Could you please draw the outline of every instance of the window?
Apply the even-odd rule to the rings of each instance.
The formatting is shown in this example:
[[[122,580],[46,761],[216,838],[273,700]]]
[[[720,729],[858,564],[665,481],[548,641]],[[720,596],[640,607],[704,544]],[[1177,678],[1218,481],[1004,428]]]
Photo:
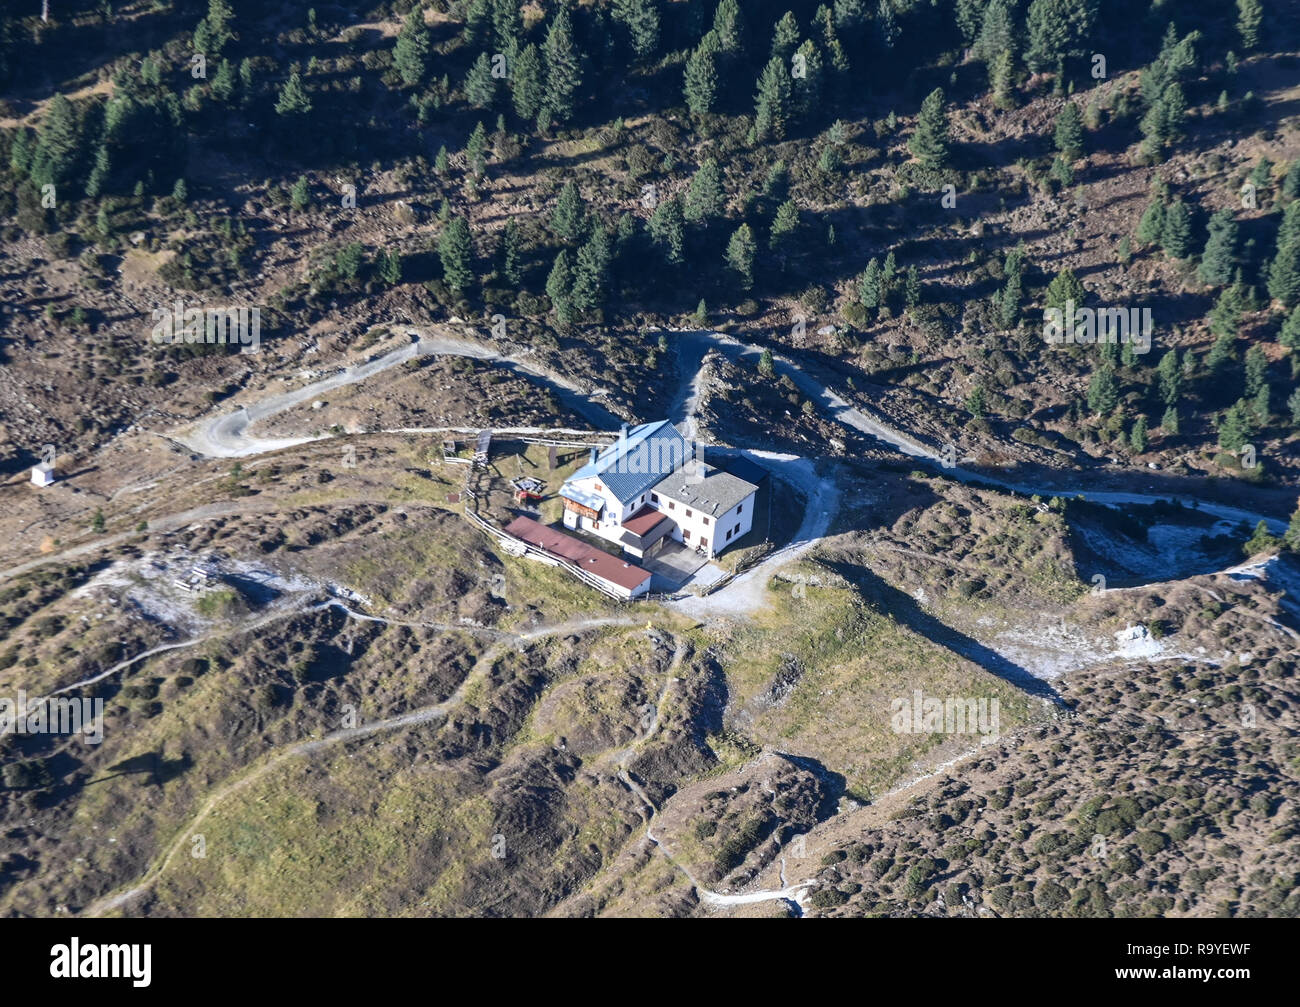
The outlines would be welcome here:
[[[739,505],[738,505],[736,513],[738,515],[743,512],[743,503]]]
[[[603,492],[604,488],[601,483],[598,482],[594,484],[594,488],[596,492]]]
[[[692,517],[693,515],[692,511],[688,508],[685,512],[685,515],[688,519]]]
[[[702,519],[704,526],[708,526],[710,522],[709,518],[705,515]]]
[[[668,501],[668,509],[671,510],[675,510],[675,505],[672,501]]]
[[[741,525],[739,523],[734,527],[733,532],[739,535],[740,531]]]
[[[690,532],[687,530],[683,530],[683,541],[690,541]]]
[[[657,504],[660,502],[658,494],[651,492],[651,503]]]
[[[733,533],[730,529],[726,534],[726,540],[728,540],[729,541],[732,537]]]

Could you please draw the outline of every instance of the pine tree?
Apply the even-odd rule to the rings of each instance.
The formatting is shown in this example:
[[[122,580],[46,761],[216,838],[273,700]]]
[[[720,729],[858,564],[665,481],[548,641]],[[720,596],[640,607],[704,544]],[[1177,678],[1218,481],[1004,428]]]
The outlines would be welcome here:
[[[1141,454],[1145,452],[1148,444],[1148,421],[1145,415],[1140,414],[1136,419],[1130,431],[1129,438],[1130,447],[1135,454]]]
[[[715,57],[718,47],[715,34],[710,31],[701,41],[687,61],[684,73],[684,98],[692,115],[703,116],[712,112],[717,97],[718,79]]]
[[[984,11],[978,34],[973,40],[973,56],[989,65],[1000,55],[1004,53],[1011,54],[1015,45],[1017,33],[1012,5],[1005,0],[990,0]]]
[[[521,260],[520,239],[517,226],[513,218],[509,218],[504,228],[501,243],[501,273],[505,280],[513,287],[517,289],[522,286],[523,278],[523,266]]]
[[[1251,401],[1251,411],[1256,421],[1261,428],[1267,426],[1272,415],[1271,396],[1271,388],[1267,383],[1263,383],[1256,391]]]
[[[757,369],[761,377],[770,378],[774,375],[775,371],[773,354],[769,348],[765,348],[761,351]]]
[[[1167,214],[1164,204],[1157,195],[1151,201],[1145,209],[1137,227],[1136,238],[1142,245],[1149,246],[1159,244],[1162,238]]]
[[[1084,46],[1092,34],[1097,6],[1090,0],[1034,0],[1029,6],[1026,17],[1028,44],[1025,54],[1025,61],[1032,70],[1041,71],[1055,68],[1065,60],[1084,55]]]
[[[497,50],[504,54],[509,54],[518,49],[518,40],[522,34],[523,29],[518,0],[492,0],[492,17],[494,36]]]
[[[222,59],[210,85],[214,97],[224,104],[228,104],[235,93],[235,70],[233,64],[227,59]]]
[[[456,216],[449,221],[439,238],[438,253],[443,269],[444,280],[448,288],[458,294],[468,288],[474,279],[472,264],[472,243],[468,223],[464,217]]]
[[[396,285],[401,281],[402,271],[402,259],[399,251],[393,250],[386,253],[381,251],[377,259],[376,268],[377,274],[384,284],[391,287]]]
[[[713,29],[720,49],[725,52],[736,52],[739,48],[743,31],[743,24],[740,6],[738,0],[720,0],[714,16]]]
[[[480,54],[468,72],[464,84],[465,97],[471,106],[478,109],[486,108],[493,104],[496,94],[496,79],[492,74],[491,57],[485,52]]]
[[[1300,197],[1300,156],[1291,163],[1291,164],[1283,179],[1281,190],[1283,197],[1287,199],[1295,199]]]
[[[1248,350],[1245,356],[1244,381],[1244,397],[1249,398],[1257,394],[1260,388],[1265,385],[1267,378],[1268,359],[1262,348],[1258,345],[1252,345]]]
[[[281,90],[274,110],[281,116],[306,117],[312,110],[312,103],[302,84],[300,74],[294,69]]]
[[[293,185],[290,192],[290,202],[293,209],[301,211],[307,208],[311,202],[311,192],[310,185],[306,176],[302,174]]]
[[[918,269],[914,264],[907,269],[904,290],[904,303],[907,308],[914,308],[921,300],[921,286]]]
[[[1205,366],[1211,377],[1219,378],[1236,363],[1236,339],[1234,333],[1224,332],[1217,336],[1205,358]]]
[[[576,240],[582,232],[584,217],[584,204],[577,186],[570,178],[562,188],[551,216],[551,229],[560,240],[567,243]]]
[[[1157,381],[1161,400],[1167,406],[1175,406],[1181,397],[1183,381],[1183,369],[1180,362],[1178,352],[1176,348],[1169,350],[1163,355],[1157,368]]]
[[[557,317],[565,325],[574,319],[574,311],[570,297],[572,286],[572,273],[569,263],[569,257],[567,249],[561,249],[556,258],[547,280],[545,290],[555,309]]]
[[[393,55],[393,65],[405,86],[416,86],[422,81],[428,69],[431,40],[429,31],[425,23],[423,8],[417,5],[406,16],[394,46]]]
[[[723,211],[725,198],[722,184],[721,173],[716,160],[710,157],[705,159],[693,179],[685,203],[684,214],[687,221],[707,220],[720,215]]]
[[[608,271],[612,256],[610,237],[602,224],[596,221],[587,240],[578,251],[572,294],[573,306],[580,312],[590,311],[602,302],[606,288]]]
[[[470,50],[488,45],[494,30],[493,8],[490,0],[469,0],[465,13],[465,18],[462,30],[462,37],[466,45]]]
[[[787,11],[775,26],[770,56],[784,63],[788,62],[798,46],[800,39],[800,31],[798,22],[793,12]]]
[[[873,257],[869,262],[858,283],[858,299],[860,304],[867,309],[874,309],[879,307],[883,299],[882,283],[880,265],[878,259]]]
[[[1241,403],[1236,403],[1223,413],[1218,422],[1218,444],[1221,450],[1234,454],[1238,452],[1248,443],[1253,431],[1249,416]]]
[[[1172,259],[1186,259],[1192,253],[1192,225],[1191,214],[1184,202],[1177,200],[1167,208],[1164,224],[1161,234],[1161,247]]]
[[[1097,415],[1107,415],[1118,405],[1119,389],[1113,366],[1108,362],[1104,362],[1091,378],[1087,390],[1087,405]]]
[[[1073,302],[1076,309],[1083,305],[1087,295],[1084,287],[1073,271],[1067,268],[1063,268],[1056,275],[1049,284],[1045,296],[1046,307],[1056,309],[1065,310],[1068,302]]]
[[[1300,346],[1300,304],[1285,318],[1280,330],[1278,340],[1281,345],[1294,349]]]
[[[230,26],[233,16],[233,12],[227,0],[209,0],[208,15],[198,23],[194,33],[194,45],[197,50],[209,56],[217,55],[233,37]]]
[[[994,57],[989,69],[989,81],[995,105],[1000,108],[1013,108],[1015,103],[1013,92],[1014,58],[1010,50],[1003,50]]]
[[[793,104],[801,119],[811,119],[821,113],[824,87],[824,72],[821,56],[816,46],[810,39],[800,45],[797,56],[803,75],[793,78]]]
[[[927,168],[943,168],[948,161],[948,130],[947,117],[943,107],[944,99],[942,90],[936,88],[924,100],[918,117],[916,129],[909,141],[909,149]]]
[[[1243,50],[1250,51],[1258,45],[1260,28],[1262,19],[1262,8],[1259,0],[1237,0],[1238,17],[1237,22],[1237,29],[1240,37]]]
[[[1071,101],[1067,101],[1056,120],[1054,134],[1054,142],[1057,150],[1067,162],[1076,162],[1083,152],[1083,141],[1082,120],[1077,105]]]
[[[799,226],[799,211],[793,200],[787,200],[779,206],[770,229],[769,247],[775,249],[787,235],[795,235]]]
[[[1198,275],[1206,284],[1221,285],[1230,282],[1237,264],[1236,251],[1238,228],[1231,209],[1223,208],[1212,215],[1208,222],[1208,237],[1198,269]]]
[[[545,106],[558,122],[566,122],[573,117],[575,105],[575,96],[581,84],[581,59],[573,38],[571,17],[567,8],[561,7],[555,16],[547,33],[544,50],[546,71],[546,91]]]
[[[752,230],[748,224],[743,224],[732,235],[727,246],[726,255],[727,264],[738,276],[742,289],[748,290],[753,286],[754,276],[753,270],[757,248]]]
[[[97,198],[102,194],[111,173],[111,157],[107,145],[101,144],[97,151],[94,165],[87,181],[85,192],[87,197],[93,199]]]
[[[680,201],[675,196],[659,203],[648,222],[648,229],[652,242],[661,250],[668,264],[677,265],[682,263],[685,238],[684,217]]]
[[[624,26],[629,34],[632,48],[638,59],[644,61],[651,59],[658,48],[660,29],[660,17],[658,7],[654,0],[613,0],[612,11],[614,20]]]
[[[1180,420],[1178,408],[1174,405],[1170,405],[1166,409],[1162,417],[1161,424],[1161,428],[1164,433],[1171,436],[1179,434],[1180,430]]]
[[[1300,304],[1300,200],[1287,205],[1277,236],[1277,249],[1268,271],[1267,289],[1270,296],[1289,308]]]
[[[48,184],[60,184],[68,180],[74,173],[81,155],[79,129],[76,113],[72,103],[60,92],[51,101],[39,129],[35,151],[32,158],[31,179],[38,187]]]
[[[789,70],[781,60],[773,57],[766,65],[759,79],[755,99],[754,139],[759,142],[770,139],[784,140],[789,117],[792,92]]]
[[[510,78],[513,106],[516,113],[521,119],[531,123],[537,116],[542,107],[543,99],[543,66],[541,56],[536,46],[531,43],[524,47],[516,59]]]

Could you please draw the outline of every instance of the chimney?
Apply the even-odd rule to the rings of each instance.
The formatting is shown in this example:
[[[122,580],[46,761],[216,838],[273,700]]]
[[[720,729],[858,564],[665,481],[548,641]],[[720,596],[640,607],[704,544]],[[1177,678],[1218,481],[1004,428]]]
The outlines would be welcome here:
[[[598,449],[595,445],[590,448],[589,463],[595,463],[597,459],[598,453]]]

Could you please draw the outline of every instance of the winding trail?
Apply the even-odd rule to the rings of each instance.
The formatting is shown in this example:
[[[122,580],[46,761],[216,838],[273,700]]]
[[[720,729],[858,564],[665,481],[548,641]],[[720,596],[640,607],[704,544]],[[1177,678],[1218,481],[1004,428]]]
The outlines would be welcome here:
[[[517,634],[493,644],[478,657],[474,666],[451,695],[443,701],[354,728],[332,731],[320,738],[300,741],[267,754],[210,795],[183,827],[161,858],[132,887],[96,900],[78,915],[97,917],[121,907],[147,891],[168,868],[180,851],[190,842],[194,831],[224,800],[261,779],[269,772],[294,757],[311,755],[330,747],[364,738],[386,731],[418,725],[444,717],[462,703],[468,691],[485,676],[498,656],[506,649],[551,636],[568,634],[617,625],[636,625],[640,620],[623,617],[602,617],[567,621]]]
[[[325,438],[331,435],[282,438],[254,438],[248,429],[259,421],[325,395],[332,391],[361,382],[418,357],[430,355],[457,356],[492,362],[525,375],[550,388],[565,405],[592,417],[603,426],[616,429],[620,419],[596,402],[575,383],[531,364],[522,355],[506,356],[493,349],[468,340],[440,335],[419,334],[419,338],[362,364],[345,367],[337,373],[294,390],[267,396],[234,412],[220,414],[173,432],[172,438],[196,453],[209,457],[244,457],[296,446]]]

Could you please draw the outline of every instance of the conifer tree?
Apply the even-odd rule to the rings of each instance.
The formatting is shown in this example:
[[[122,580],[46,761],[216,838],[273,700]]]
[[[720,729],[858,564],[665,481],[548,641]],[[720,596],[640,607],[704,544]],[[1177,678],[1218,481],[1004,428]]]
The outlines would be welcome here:
[[[759,79],[755,99],[754,137],[756,141],[784,139],[789,118],[792,93],[790,71],[786,64],[774,56],[766,65]]]
[[[1230,209],[1223,208],[1213,214],[1207,224],[1208,236],[1198,269],[1198,274],[1202,281],[1209,284],[1220,285],[1229,283],[1237,266],[1236,249],[1238,226]]]
[[[541,56],[536,46],[530,43],[521,51],[516,59],[510,75],[511,94],[514,110],[520,118],[530,123],[536,119],[544,101],[543,66]]]
[[[793,12],[787,11],[775,25],[770,56],[780,59],[784,63],[788,62],[799,44],[800,38],[800,32],[798,22]]]
[[[684,261],[684,244],[685,240],[684,217],[680,201],[675,196],[659,203],[648,222],[648,230],[652,241],[662,252],[668,264],[677,265]]]
[[[1162,357],[1157,368],[1157,383],[1161,399],[1166,406],[1175,406],[1181,398],[1183,380],[1183,369],[1180,363],[1178,350],[1174,348],[1166,352]]]
[[[1192,253],[1192,224],[1191,215],[1185,203],[1177,199],[1167,210],[1161,234],[1161,248],[1173,259],[1186,259]]]
[[[715,57],[718,49],[717,36],[712,32],[708,32],[688,59],[684,73],[684,98],[692,115],[703,116],[712,112],[716,101],[718,88],[718,77]]]
[[[281,116],[296,118],[303,118],[310,114],[313,105],[303,85],[298,71],[294,70],[281,90],[274,110]]]
[[[726,252],[726,260],[728,265],[738,277],[742,289],[749,290],[754,282],[754,264],[757,248],[752,230],[747,223],[741,225],[730,238]]]
[[[544,50],[546,71],[546,89],[545,106],[558,122],[566,122],[573,117],[575,106],[575,96],[581,84],[581,59],[573,37],[571,17],[567,7],[561,7],[556,14],[547,33]]]
[[[711,157],[705,159],[693,179],[685,203],[684,214],[687,221],[707,220],[721,214],[725,199],[720,170],[716,161]]]
[[[1101,365],[1091,378],[1087,391],[1087,405],[1097,415],[1107,415],[1118,405],[1119,389],[1113,366],[1107,361]]]
[[[613,0],[612,13],[615,21],[624,26],[629,35],[632,49],[639,60],[646,61],[654,55],[659,45],[660,25],[660,16],[657,4],[654,0]]]
[[[424,19],[423,8],[417,5],[407,14],[394,46],[393,63],[404,85],[409,87],[417,85],[422,81],[427,71],[431,46],[431,37]]]
[[[1237,0],[1237,29],[1243,50],[1249,51],[1255,48],[1258,44],[1263,12],[1260,0]]]
[[[868,309],[874,309],[879,307],[883,299],[881,272],[879,260],[873,257],[869,262],[858,283],[858,298],[861,305]]]
[[[948,130],[947,117],[943,107],[944,99],[942,90],[936,88],[923,101],[917,122],[917,127],[909,141],[909,149],[927,168],[943,168],[948,161]]]
[[[787,235],[795,235],[799,226],[799,211],[793,200],[787,200],[779,206],[773,221],[770,232],[769,247],[775,249]]]
[[[458,294],[468,288],[473,281],[472,258],[472,243],[469,227],[465,217],[455,216],[449,222],[439,238],[438,253],[443,269],[444,280],[448,288]]]
[[[595,221],[587,240],[578,251],[572,294],[573,306],[580,312],[590,311],[603,301],[612,254],[610,236],[601,223]]]
[[[1282,222],[1278,229],[1276,252],[1269,268],[1267,287],[1269,295],[1290,309],[1300,303],[1300,200],[1289,204],[1284,212]]]
[[[496,80],[492,75],[491,59],[485,51],[480,54],[468,72],[464,84],[464,91],[467,100],[472,107],[479,109],[487,108],[494,102],[496,91]]]
[[[567,249],[561,249],[553,263],[546,285],[546,292],[552,303],[560,322],[566,324],[574,319],[574,309],[571,301],[572,271],[569,262],[569,255]]]
[[[79,127],[75,110],[71,102],[62,93],[57,93],[49,104],[46,114],[40,125],[31,167],[31,179],[38,187],[48,184],[61,184],[73,176],[80,156],[80,144]]]
[[[584,212],[583,200],[576,184],[570,179],[562,188],[551,216],[551,229],[561,241],[568,242],[576,240],[582,231]]]
[[[1055,122],[1054,141],[1056,148],[1067,162],[1077,161],[1083,151],[1083,139],[1082,120],[1077,105],[1072,101],[1067,101]]]
[[[523,265],[521,261],[521,243],[517,225],[512,217],[507,222],[503,230],[501,245],[501,273],[504,279],[513,287],[517,289],[523,284]]]

